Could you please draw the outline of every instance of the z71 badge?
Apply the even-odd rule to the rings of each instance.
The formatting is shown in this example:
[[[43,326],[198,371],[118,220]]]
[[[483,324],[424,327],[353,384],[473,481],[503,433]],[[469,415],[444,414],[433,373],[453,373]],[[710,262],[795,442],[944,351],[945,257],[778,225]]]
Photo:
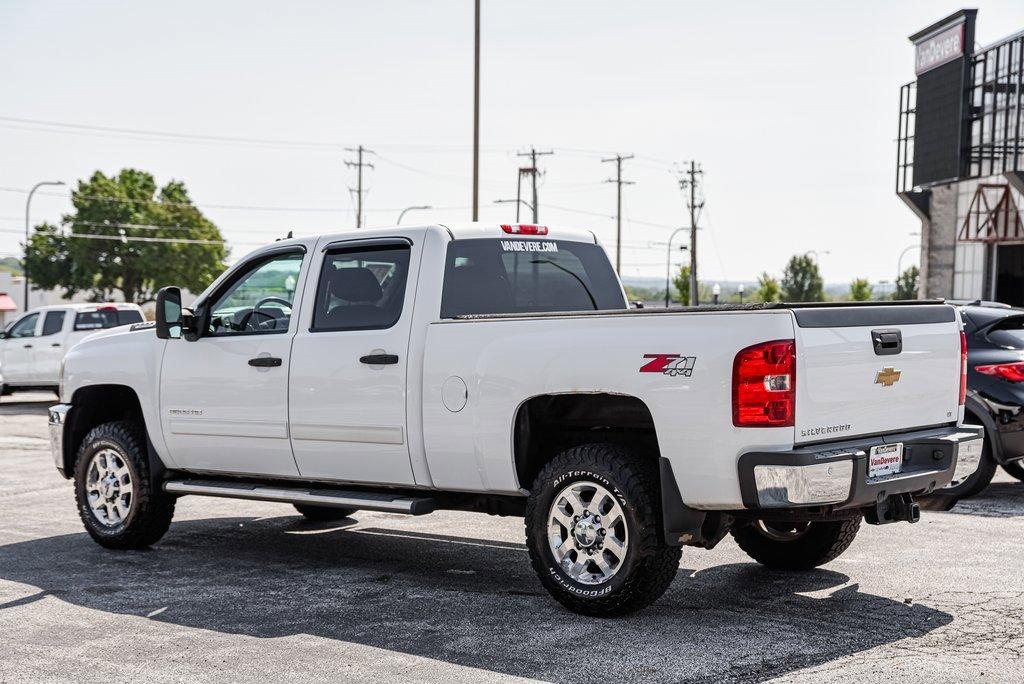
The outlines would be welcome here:
[[[652,359],[640,368],[641,373],[660,373],[671,376],[680,376],[691,377],[696,361],[696,356],[683,356],[679,354],[644,354],[644,359]]]

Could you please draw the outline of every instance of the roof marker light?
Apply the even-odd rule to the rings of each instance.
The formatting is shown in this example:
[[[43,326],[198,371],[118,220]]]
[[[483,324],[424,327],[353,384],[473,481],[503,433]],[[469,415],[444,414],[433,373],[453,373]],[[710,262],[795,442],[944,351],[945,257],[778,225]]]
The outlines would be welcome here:
[[[548,227],[534,224],[502,224],[501,227],[504,232],[511,234],[534,235],[548,235]]]

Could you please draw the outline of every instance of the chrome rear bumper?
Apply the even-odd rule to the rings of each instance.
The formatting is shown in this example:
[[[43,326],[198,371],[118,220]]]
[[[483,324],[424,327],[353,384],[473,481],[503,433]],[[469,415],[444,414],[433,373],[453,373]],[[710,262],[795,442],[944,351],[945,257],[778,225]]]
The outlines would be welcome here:
[[[744,454],[739,458],[739,475],[744,506],[750,509],[772,509],[826,506],[842,509],[874,505],[879,499],[901,494],[925,493],[961,482],[978,469],[983,446],[983,427],[970,425],[935,429],[804,447],[782,452],[755,452]],[[904,453],[901,472],[868,479],[868,454],[873,446],[903,443]]]

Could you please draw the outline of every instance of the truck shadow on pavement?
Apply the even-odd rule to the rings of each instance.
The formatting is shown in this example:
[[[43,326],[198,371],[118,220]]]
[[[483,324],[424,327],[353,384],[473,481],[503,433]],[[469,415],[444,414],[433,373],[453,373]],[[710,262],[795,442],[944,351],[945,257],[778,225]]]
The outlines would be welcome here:
[[[572,615],[548,597],[533,574],[523,544],[411,532],[400,528],[352,527],[354,520],[314,525],[292,515],[272,518],[221,518],[177,522],[159,545],[148,551],[117,552],[100,549],[83,532],[0,546],[0,579],[37,587],[39,592],[0,605],[0,610],[20,610],[45,596],[106,613],[151,617],[155,621],[224,633],[269,638],[305,633],[502,673],[555,681],[582,681],[599,677],[608,681],[761,681],[903,639],[919,637],[953,621],[949,613],[862,592],[846,575],[828,569],[805,573],[770,572],[753,563],[717,566],[698,572],[682,568],[665,597],[643,612],[613,621]]]

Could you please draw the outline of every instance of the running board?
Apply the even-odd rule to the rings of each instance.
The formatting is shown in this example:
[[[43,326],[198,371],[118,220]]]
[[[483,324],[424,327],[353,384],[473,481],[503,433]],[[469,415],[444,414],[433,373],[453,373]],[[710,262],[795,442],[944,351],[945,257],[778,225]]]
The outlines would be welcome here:
[[[212,480],[190,480],[169,480],[162,485],[166,492],[181,495],[195,495],[334,507],[415,515],[421,515],[434,512],[436,502],[430,497],[417,498],[397,494],[321,488],[276,486]]]

